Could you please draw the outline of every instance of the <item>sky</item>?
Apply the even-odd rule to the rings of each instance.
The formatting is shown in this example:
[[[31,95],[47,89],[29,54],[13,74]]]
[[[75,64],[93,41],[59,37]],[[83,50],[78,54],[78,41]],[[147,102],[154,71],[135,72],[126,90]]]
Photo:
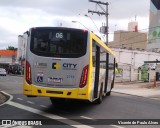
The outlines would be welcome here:
[[[84,28],[84,26],[90,30],[95,32],[96,34],[101,35],[96,28],[100,28],[105,21],[105,16],[101,16],[94,14],[88,13],[88,9],[98,11],[102,11],[100,7],[94,3],[90,2],[87,0],[24,0],[0,0],[0,49],[5,49],[9,46],[18,47],[18,35],[23,35],[24,32],[28,30],[32,27],[45,26],[51,26],[56,27],[61,25],[65,27]],[[115,30],[127,30],[128,26],[128,22],[135,21],[135,15],[138,22],[139,31],[148,31],[149,20],[149,16],[150,0],[100,0],[103,2],[109,2],[108,10],[109,8],[109,41],[113,40],[113,34]],[[87,14],[89,17],[83,16]],[[75,23],[71,22],[73,21],[78,21]],[[101,1],[97,0],[95,1]],[[102,7],[105,8],[105,6]]]

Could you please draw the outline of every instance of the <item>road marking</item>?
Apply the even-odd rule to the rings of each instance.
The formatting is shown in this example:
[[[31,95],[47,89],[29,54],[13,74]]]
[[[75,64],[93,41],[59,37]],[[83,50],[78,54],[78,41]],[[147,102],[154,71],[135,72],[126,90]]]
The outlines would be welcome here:
[[[110,125],[110,126],[118,128],[124,128],[126,127],[122,127],[117,125]]]
[[[40,107],[47,108],[47,106],[43,105],[39,105],[42,106]]]
[[[15,128],[33,128],[33,126],[16,126]],[[11,127],[13,128],[15,127]]]
[[[88,117],[84,116],[80,116],[80,117],[85,119],[94,120],[93,118]]]
[[[23,101],[23,99],[21,98],[16,98],[19,100]]]
[[[149,99],[160,100],[160,98],[154,97]]]
[[[34,102],[28,101],[26,102],[30,104],[36,104]]]
[[[95,128],[87,125],[86,125],[71,125],[72,127],[81,128]]]
[[[7,104],[18,108],[21,109],[34,113],[48,118],[53,119],[58,121],[69,125],[77,128],[83,128],[81,127],[86,128],[93,128],[93,127],[86,125],[80,123],[66,118],[52,114],[44,112],[40,110],[26,106],[12,101],[8,102],[7,103]],[[74,125],[71,124],[76,124]]]

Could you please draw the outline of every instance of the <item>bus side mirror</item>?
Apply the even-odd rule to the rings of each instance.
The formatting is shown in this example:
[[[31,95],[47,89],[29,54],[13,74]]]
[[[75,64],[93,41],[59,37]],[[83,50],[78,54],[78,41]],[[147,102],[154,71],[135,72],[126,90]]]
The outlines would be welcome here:
[[[29,37],[30,33],[29,31],[28,31],[25,32]]]

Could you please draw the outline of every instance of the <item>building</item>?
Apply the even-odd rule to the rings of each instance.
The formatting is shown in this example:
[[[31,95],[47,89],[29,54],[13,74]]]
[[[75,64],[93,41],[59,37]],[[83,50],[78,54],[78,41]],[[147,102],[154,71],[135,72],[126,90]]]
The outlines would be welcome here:
[[[148,44],[147,49],[160,49],[160,1],[158,0],[151,0],[150,3],[150,17],[149,21],[150,19],[149,23],[150,21],[149,26],[149,33],[148,40],[149,40]]]
[[[19,35],[18,38],[18,49],[17,56],[17,60],[20,66],[21,65],[23,67],[24,67],[25,57],[26,45],[28,36],[26,31],[23,35]]]
[[[137,32],[138,32],[138,22],[136,21],[131,21],[133,22],[129,22],[128,25],[128,31]]]
[[[116,77],[116,81],[135,81],[140,80],[139,77],[139,68],[143,65],[144,65],[145,60],[146,61],[155,61],[160,60],[160,55],[159,53],[146,51],[134,50],[122,49],[112,48],[112,49],[114,52],[116,56],[116,61],[118,64],[118,68],[121,69],[122,74],[120,75],[122,76]],[[150,75],[150,80],[153,81],[155,76],[155,70],[151,70],[149,71]],[[156,66],[156,62],[154,65]]]
[[[25,50],[27,38],[27,36],[25,32],[23,35],[19,35],[18,38],[18,48],[17,59],[20,63],[20,61],[25,59]]]
[[[17,51],[13,50],[0,50],[0,67],[6,68],[7,66],[11,64],[15,64],[17,55]]]
[[[138,22],[137,22],[135,17],[135,21],[132,21],[128,23],[128,31],[120,30],[114,32],[114,41],[113,41],[109,43],[109,47],[116,48],[132,49],[138,49],[145,50],[147,47],[147,33],[139,32],[138,31]]]
[[[23,42],[23,37],[24,36],[20,35],[18,37],[18,47],[17,56],[17,60],[20,61],[23,57],[23,47],[24,49]]]
[[[145,50],[147,47],[147,33],[137,32],[136,31],[138,30],[134,31],[130,31],[118,30],[120,31],[115,31],[114,34],[114,41],[113,41],[109,43],[109,47],[113,48],[117,48],[132,49],[138,49]]]

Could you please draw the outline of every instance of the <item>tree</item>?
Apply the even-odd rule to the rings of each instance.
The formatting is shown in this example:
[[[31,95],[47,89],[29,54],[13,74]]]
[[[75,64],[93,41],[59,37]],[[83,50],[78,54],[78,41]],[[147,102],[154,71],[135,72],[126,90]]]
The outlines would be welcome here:
[[[17,51],[17,48],[16,48],[12,46],[8,46],[7,50],[12,50]]]

